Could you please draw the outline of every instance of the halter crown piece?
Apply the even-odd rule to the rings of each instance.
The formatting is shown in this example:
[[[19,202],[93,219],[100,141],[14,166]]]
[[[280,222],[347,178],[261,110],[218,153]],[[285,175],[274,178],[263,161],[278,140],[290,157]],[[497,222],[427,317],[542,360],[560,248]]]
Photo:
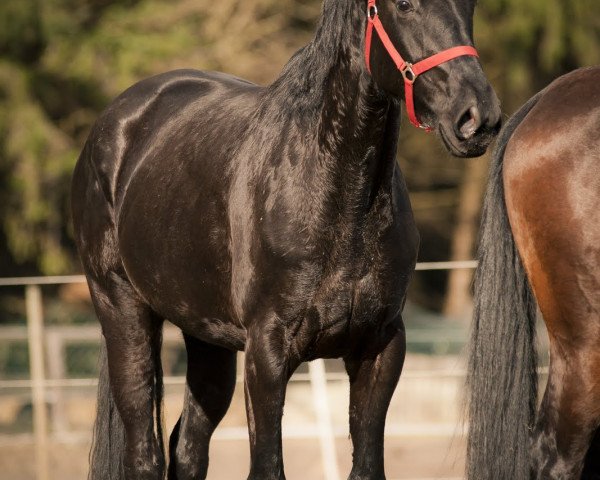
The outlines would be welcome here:
[[[405,61],[395,47],[386,32],[379,18],[376,4],[376,0],[368,0],[367,16],[368,16],[365,44],[365,56],[367,68],[370,73],[370,55],[373,32],[375,30],[389,55],[394,62],[404,78],[405,90],[405,99],[409,120],[416,127],[425,129],[428,133],[432,130],[429,126],[421,124],[416,115],[414,103],[413,90],[413,84],[419,75],[437,66],[455,58],[462,56],[472,56],[479,57],[475,48],[471,46],[459,46],[448,49],[424,59],[414,64]]]

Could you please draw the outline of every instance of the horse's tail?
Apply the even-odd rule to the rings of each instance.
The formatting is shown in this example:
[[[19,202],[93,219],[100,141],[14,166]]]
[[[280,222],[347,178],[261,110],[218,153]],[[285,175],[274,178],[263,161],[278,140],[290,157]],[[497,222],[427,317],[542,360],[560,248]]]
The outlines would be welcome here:
[[[529,433],[535,418],[537,395],[537,359],[535,343],[536,304],[516,247],[509,222],[504,196],[503,173],[503,159],[507,143],[517,127],[537,102],[542,91],[525,104],[508,122],[499,137],[493,156],[484,205],[478,252],[479,265],[475,275],[474,317],[471,337],[467,379],[469,431],[468,435],[466,472],[468,480],[529,480]]]
[[[97,412],[93,432],[92,446],[90,452],[90,465],[88,480],[126,480],[123,463],[125,448],[125,428],[115,404],[110,386],[106,346],[103,340],[99,363],[100,370],[97,401]],[[157,417],[156,425],[158,441],[164,458],[163,424],[162,405],[163,390],[162,373],[159,362],[155,375],[155,410]]]
[[[124,480],[123,461],[125,445],[125,431],[124,426],[115,404],[110,387],[107,354],[104,341],[101,350],[99,364],[100,370],[98,388],[96,421],[94,425],[92,445],[90,453],[90,467],[88,480]]]

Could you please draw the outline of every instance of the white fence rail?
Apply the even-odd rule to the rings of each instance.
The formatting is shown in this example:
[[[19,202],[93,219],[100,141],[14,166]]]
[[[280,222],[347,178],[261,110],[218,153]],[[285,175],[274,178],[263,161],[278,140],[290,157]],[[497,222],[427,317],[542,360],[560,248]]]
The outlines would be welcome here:
[[[63,405],[59,398],[65,388],[94,387],[98,382],[93,379],[65,379],[64,352],[65,346],[69,341],[97,342],[100,338],[100,329],[96,326],[64,327],[44,327],[43,302],[41,286],[85,283],[85,276],[66,276],[14,278],[0,278],[0,287],[25,287],[26,327],[1,327],[0,340],[28,341],[30,378],[26,380],[0,380],[0,389],[30,389],[33,413],[33,441],[35,446],[36,480],[49,480],[48,446],[50,441],[50,423],[55,434],[65,432]],[[311,363],[307,374],[294,374],[292,382],[309,382],[312,390],[313,404],[317,420],[317,424],[294,429],[284,429],[284,438],[295,438],[312,437],[320,440],[325,480],[340,480],[336,455],[335,436],[347,435],[347,431],[336,431],[332,423],[331,413],[327,400],[327,383],[334,381],[346,381],[346,374],[326,371],[324,361],[318,360]],[[477,265],[475,261],[461,262],[437,262],[417,264],[416,270],[474,269]],[[402,379],[450,378],[463,377],[464,371],[433,371],[405,372]],[[247,437],[245,429],[231,427],[217,430],[216,438],[239,439]],[[457,432],[453,425],[426,425],[412,432],[416,434],[425,434],[433,430],[438,434],[442,431],[452,434]],[[164,343],[179,341],[180,337],[177,328],[165,328]],[[165,377],[165,385],[184,385],[185,377]],[[386,435],[410,434],[411,430],[392,427],[386,429]],[[49,418],[47,406],[49,391],[53,391],[53,407]],[[63,441],[69,436],[63,436]],[[68,440],[73,441],[73,436]]]

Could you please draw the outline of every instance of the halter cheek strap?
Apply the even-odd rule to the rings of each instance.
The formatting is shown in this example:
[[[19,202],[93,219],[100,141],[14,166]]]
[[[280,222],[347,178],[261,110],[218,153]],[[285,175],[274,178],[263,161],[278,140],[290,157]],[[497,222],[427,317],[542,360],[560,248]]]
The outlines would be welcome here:
[[[395,47],[386,32],[379,18],[376,4],[376,0],[368,0],[368,6],[367,13],[368,17],[365,44],[365,57],[368,70],[371,71],[370,64],[370,55],[373,33],[374,29],[391,58],[404,78],[405,92],[405,99],[409,120],[414,126],[425,129],[428,133],[432,130],[429,126],[421,124],[416,115],[414,103],[413,89],[413,85],[418,76],[427,71],[448,61],[461,56],[472,56],[479,57],[476,49],[471,46],[459,46],[448,49],[429,57],[414,64],[405,61]]]

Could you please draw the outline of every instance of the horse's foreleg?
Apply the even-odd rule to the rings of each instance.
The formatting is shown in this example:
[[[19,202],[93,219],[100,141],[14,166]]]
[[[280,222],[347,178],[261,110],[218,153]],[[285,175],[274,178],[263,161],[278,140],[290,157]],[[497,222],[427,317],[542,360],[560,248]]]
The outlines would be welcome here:
[[[571,345],[567,346],[553,341],[551,348],[551,363],[548,382],[532,438],[532,478],[538,480],[564,480],[581,478],[585,458],[597,428],[600,424],[600,387],[598,387],[598,372],[600,372],[600,356],[594,347],[588,348],[575,348]],[[589,471],[584,478],[599,478],[593,476]]]
[[[188,358],[183,412],[171,436],[170,449],[169,480],[196,480],[205,479],[207,475],[210,438],[229,407],[235,387],[236,377],[236,352],[203,342],[188,335],[184,335]]]
[[[349,480],[385,480],[384,465],[384,430],[387,411],[402,370],[406,348],[404,327],[400,318],[390,329],[387,341],[379,353],[365,352],[357,356],[345,358],[346,366],[350,379],[350,430],[353,447],[353,465]]]
[[[290,370],[284,328],[275,317],[259,325],[253,325],[248,331],[245,353],[245,394],[251,452],[251,469],[248,480],[285,480],[282,453],[281,424],[286,388]]]

